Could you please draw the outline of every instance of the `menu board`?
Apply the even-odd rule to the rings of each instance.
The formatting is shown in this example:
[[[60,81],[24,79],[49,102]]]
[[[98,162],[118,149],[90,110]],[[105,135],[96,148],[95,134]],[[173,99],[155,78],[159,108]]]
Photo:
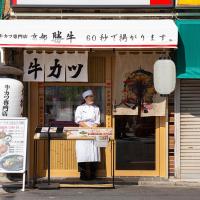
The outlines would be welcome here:
[[[26,160],[27,140],[27,125],[28,121],[27,118],[21,118],[23,117],[15,118],[9,118],[5,117],[7,118],[0,118],[0,173],[24,173],[26,169]]]
[[[63,132],[67,135],[67,139],[79,139],[96,138],[98,136],[99,139],[100,137],[100,136],[105,138],[106,137],[111,137],[113,132],[112,129],[113,128],[88,128],[90,129],[86,128],[74,128],[64,127],[64,128]]]
[[[72,127],[37,127],[35,131],[34,139],[47,139],[48,137],[48,131],[51,139],[84,139],[89,140],[98,138],[98,140],[108,138],[112,138],[113,134],[113,129],[111,128],[102,127],[94,128],[90,128]]]

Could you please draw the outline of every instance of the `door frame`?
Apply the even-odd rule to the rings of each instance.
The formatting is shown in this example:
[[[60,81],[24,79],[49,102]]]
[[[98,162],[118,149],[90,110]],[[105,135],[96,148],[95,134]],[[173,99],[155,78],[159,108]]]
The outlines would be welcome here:
[[[156,158],[156,169],[154,170],[116,170],[116,167],[115,170],[115,175],[118,176],[154,176],[167,177],[167,167],[168,149],[166,139],[168,135],[166,131],[167,118],[165,117],[156,117],[155,139],[156,143]],[[116,139],[115,141],[115,153],[116,151]],[[116,162],[116,152],[115,154],[115,164]],[[114,117],[113,120],[114,122]]]

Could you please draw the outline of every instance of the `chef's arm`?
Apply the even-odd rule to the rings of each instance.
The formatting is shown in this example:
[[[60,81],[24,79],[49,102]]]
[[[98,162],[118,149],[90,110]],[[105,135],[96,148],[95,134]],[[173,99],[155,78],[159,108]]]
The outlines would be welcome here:
[[[80,121],[82,122],[79,122],[79,126],[81,127],[88,128],[95,128],[99,126],[99,124],[93,124],[92,126],[88,126],[87,123],[84,122],[84,121]]]
[[[84,121],[80,121],[79,124],[80,127],[91,128],[91,127],[87,125]]]
[[[94,128],[100,126],[100,124],[94,124],[93,126]]]

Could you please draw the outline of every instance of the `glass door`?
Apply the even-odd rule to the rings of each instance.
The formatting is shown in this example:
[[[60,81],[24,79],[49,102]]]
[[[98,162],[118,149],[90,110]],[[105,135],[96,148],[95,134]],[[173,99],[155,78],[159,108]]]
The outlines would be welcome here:
[[[116,153],[115,158],[115,175],[118,176],[166,176],[166,167],[167,163],[166,154],[166,144],[165,121],[165,117],[147,117],[131,116],[126,115],[122,116],[115,116],[115,143],[116,141],[115,149]]]
[[[156,158],[155,135],[155,117],[149,117],[127,116],[117,116],[115,121],[116,127],[115,126],[116,134],[116,170],[155,170],[156,162]]]
[[[116,128],[115,126],[116,133],[116,170],[155,170],[156,163],[155,132],[155,117],[149,117],[129,116],[116,116]]]

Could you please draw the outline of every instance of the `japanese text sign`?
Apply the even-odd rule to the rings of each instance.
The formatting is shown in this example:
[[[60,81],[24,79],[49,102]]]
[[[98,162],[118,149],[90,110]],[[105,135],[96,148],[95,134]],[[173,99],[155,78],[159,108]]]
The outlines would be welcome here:
[[[74,48],[176,48],[178,39],[178,30],[173,20],[0,20],[0,46],[5,47],[43,47]]]
[[[88,69],[87,71],[88,65],[88,52],[80,53],[77,52],[73,53],[63,52],[65,53],[60,53],[52,52],[54,53],[49,53],[41,52],[43,53],[38,53],[34,50],[33,53],[29,53],[26,51],[24,51],[24,74],[23,81],[27,81],[44,82],[42,81],[49,82],[88,82]]]
[[[28,121],[27,118],[23,118],[19,117],[21,118],[0,118],[0,173],[24,173],[26,169],[26,160],[27,140],[27,125]]]

